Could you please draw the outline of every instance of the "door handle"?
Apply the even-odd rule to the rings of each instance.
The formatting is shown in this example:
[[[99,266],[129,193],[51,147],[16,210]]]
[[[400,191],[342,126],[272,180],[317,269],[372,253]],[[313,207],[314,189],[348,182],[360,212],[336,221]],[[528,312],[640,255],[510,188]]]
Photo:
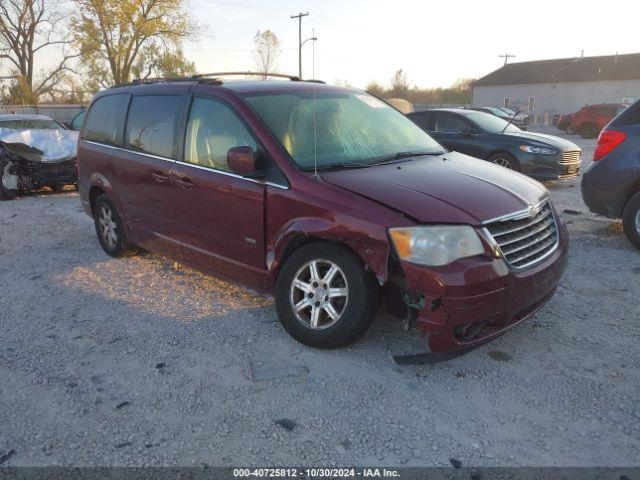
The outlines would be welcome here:
[[[155,181],[159,183],[166,183],[170,181],[172,179],[169,177],[156,172],[150,174],[152,178],[154,178]]]
[[[190,178],[186,177],[181,177],[183,178],[175,178],[174,180],[176,184],[182,188],[187,190],[193,188],[194,186]]]

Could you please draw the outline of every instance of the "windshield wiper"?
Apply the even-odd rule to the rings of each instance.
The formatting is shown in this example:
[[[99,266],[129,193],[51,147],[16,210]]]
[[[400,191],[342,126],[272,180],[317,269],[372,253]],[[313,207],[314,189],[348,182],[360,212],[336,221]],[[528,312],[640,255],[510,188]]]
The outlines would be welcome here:
[[[445,151],[425,152],[414,152],[407,151],[403,152],[400,152],[390,155],[378,158],[377,160],[368,165],[379,165],[391,163],[419,156],[437,156],[446,153]]]
[[[371,162],[353,161],[324,165],[320,165],[316,168],[320,170],[338,168],[364,168],[379,165],[393,163],[418,156],[435,156],[444,154],[446,151],[424,152],[414,152],[406,151],[380,157],[373,157]],[[307,167],[302,170],[309,171],[313,171],[314,167]]]

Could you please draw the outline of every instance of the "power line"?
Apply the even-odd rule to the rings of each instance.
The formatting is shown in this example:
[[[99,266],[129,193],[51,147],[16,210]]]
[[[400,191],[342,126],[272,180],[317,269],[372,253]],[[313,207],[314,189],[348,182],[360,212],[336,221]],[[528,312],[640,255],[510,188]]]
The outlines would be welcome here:
[[[298,47],[299,53],[299,78],[302,79],[302,26],[301,28],[302,22],[302,18],[309,15],[309,12],[303,13],[301,12],[297,15],[291,15],[290,18],[293,19],[297,18],[299,25],[299,49]]]
[[[509,57],[510,58],[515,58],[516,56],[517,55],[506,53],[498,56],[501,58],[504,58],[504,65],[507,65]]]

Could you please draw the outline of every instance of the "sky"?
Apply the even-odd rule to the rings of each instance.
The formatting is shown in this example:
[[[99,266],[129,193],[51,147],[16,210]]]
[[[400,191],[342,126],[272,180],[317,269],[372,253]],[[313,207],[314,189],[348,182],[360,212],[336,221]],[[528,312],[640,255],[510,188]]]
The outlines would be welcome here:
[[[310,15],[303,18],[303,40],[315,34],[315,77],[331,83],[339,81],[363,88],[372,80],[387,85],[396,70],[404,68],[411,84],[421,87],[448,86],[460,78],[478,78],[500,67],[504,61],[497,56],[506,53],[517,55],[510,62],[569,57],[602,55],[640,52],[640,38],[633,24],[640,15],[640,0],[631,0],[602,2],[545,0],[514,1],[492,0],[446,0],[440,1],[385,0],[190,0],[192,15],[205,28],[198,40],[185,45],[186,56],[195,62],[198,71],[255,70],[253,38],[257,31],[271,29],[281,41],[278,72],[298,74],[298,22],[289,16],[308,11]],[[311,79],[314,68],[312,41],[303,46],[303,77]]]

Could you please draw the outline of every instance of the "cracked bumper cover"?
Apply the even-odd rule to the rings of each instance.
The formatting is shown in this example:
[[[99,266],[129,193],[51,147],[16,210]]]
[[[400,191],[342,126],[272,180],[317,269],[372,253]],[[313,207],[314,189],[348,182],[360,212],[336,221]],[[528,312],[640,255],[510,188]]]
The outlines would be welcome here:
[[[451,352],[471,349],[500,335],[528,318],[548,302],[553,295],[567,264],[568,250],[568,233],[564,224],[560,224],[560,242],[553,254],[538,265],[521,272],[511,271],[502,258],[477,257],[459,260],[445,267],[427,268],[401,261],[405,293],[425,298],[418,308],[413,307],[417,327],[429,336],[429,345],[432,352]],[[463,340],[456,335],[456,331],[475,324],[479,333]]]

